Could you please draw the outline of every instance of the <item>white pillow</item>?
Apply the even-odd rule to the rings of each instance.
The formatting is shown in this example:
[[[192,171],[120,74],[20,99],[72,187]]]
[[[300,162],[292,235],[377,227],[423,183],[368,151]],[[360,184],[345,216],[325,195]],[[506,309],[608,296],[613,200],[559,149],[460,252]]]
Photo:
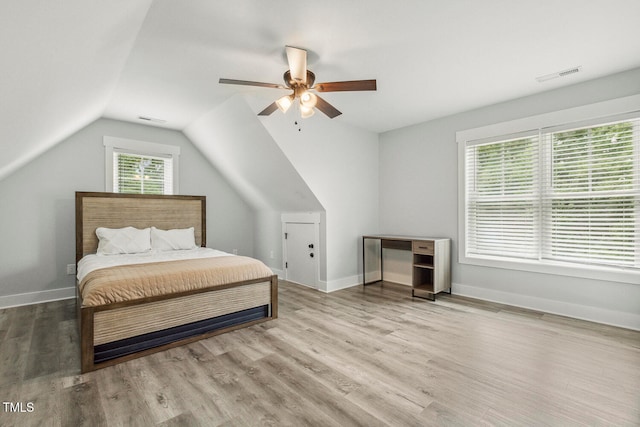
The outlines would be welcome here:
[[[151,226],[151,248],[154,250],[166,251],[171,250],[182,250],[193,249],[197,247],[195,243],[194,227],[182,229],[161,230]]]
[[[99,240],[97,251],[97,255],[130,254],[151,251],[150,236],[150,228],[140,229],[132,227],[128,227],[117,229],[113,229],[100,227],[96,229],[96,234]]]

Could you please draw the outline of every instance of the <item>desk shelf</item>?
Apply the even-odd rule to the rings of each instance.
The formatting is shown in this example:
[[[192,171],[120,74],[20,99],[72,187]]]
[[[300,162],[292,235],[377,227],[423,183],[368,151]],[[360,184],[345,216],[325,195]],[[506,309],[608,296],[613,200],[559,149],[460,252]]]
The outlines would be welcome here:
[[[429,264],[418,263],[414,263],[413,266],[413,267],[420,268],[430,269],[434,269],[434,266]]]
[[[433,268],[434,266],[434,256],[430,255],[414,253],[413,256],[413,265],[414,267],[418,267]]]

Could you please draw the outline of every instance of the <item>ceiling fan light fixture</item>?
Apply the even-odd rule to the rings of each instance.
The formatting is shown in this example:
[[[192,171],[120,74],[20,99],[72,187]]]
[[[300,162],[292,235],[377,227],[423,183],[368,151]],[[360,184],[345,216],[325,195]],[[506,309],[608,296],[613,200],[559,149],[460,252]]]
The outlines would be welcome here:
[[[300,104],[306,108],[312,109],[316,106],[317,102],[317,96],[314,94],[308,91],[304,91],[300,96]]]
[[[308,91],[321,92],[368,91],[377,91],[376,79],[364,80],[338,81],[315,84],[315,74],[307,68],[307,50],[290,46],[285,46],[285,51],[289,68],[283,75],[284,85],[279,84],[222,78],[218,79],[220,84],[228,84],[290,90],[294,91],[290,95],[284,96],[273,102],[256,115],[261,116],[269,116],[279,108],[284,114],[299,99],[298,107],[303,118],[311,117],[315,112],[315,108],[331,119],[343,114],[322,97]]]
[[[276,104],[280,110],[284,113],[286,113],[293,103],[294,99],[295,98],[291,95],[287,95],[282,97],[276,101]]]
[[[306,107],[303,105],[301,105],[300,108],[301,117],[304,118],[308,118],[314,115],[315,112],[313,108]]]

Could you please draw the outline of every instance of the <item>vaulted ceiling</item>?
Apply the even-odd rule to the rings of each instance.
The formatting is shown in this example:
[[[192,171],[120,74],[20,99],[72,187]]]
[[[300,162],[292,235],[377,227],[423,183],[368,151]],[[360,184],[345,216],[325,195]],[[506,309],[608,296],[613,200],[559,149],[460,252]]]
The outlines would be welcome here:
[[[282,93],[278,90],[217,84],[220,77],[278,83],[287,67],[284,45],[298,46],[309,50],[308,65],[320,81],[378,79],[378,92],[328,93],[323,96],[344,114],[335,119],[376,133],[614,73],[640,67],[640,2],[636,0],[447,0],[405,0],[398,2],[371,0],[305,2],[297,0],[247,0],[232,2],[205,0],[68,0],[64,1],[10,0],[0,3],[0,116],[0,179],[77,130],[101,116],[144,123],[139,116],[162,120],[154,125],[181,130],[237,93],[243,93],[256,113]],[[579,66],[580,72],[540,83],[535,78]],[[330,120],[318,113],[313,120]]]

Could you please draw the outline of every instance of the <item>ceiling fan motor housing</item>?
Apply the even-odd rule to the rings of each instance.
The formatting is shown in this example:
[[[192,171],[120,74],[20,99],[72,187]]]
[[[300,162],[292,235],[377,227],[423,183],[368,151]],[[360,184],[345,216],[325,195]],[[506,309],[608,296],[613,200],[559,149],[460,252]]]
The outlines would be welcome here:
[[[311,70],[307,70],[306,74],[307,76],[306,83],[302,84],[294,79],[292,78],[290,70],[287,70],[283,76],[284,81],[287,86],[293,89],[300,86],[304,87],[306,89],[312,87],[315,81],[315,75]]]

